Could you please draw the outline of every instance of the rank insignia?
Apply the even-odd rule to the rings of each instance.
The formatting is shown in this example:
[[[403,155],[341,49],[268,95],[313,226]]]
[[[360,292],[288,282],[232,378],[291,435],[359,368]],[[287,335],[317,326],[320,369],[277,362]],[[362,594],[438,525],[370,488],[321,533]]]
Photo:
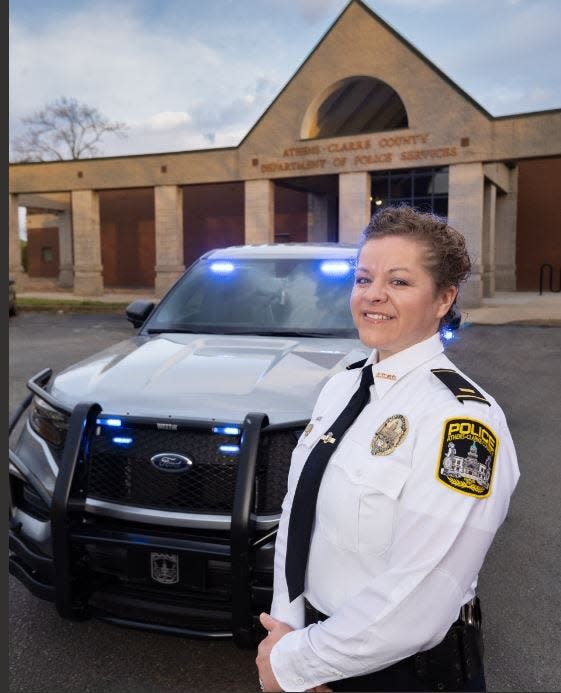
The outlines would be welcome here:
[[[409,430],[409,425],[405,416],[397,414],[386,419],[376,432],[371,442],[371,454],[377,456],[383,456],[391,454],[404,440]]]
[[[308,423],[304,430],[303,434],[304,436],[305,437],[309,435],[313,429],[313,425],[310,421],[310,423]]]
[[[441,451],[439,456],[436,475],[438,480],[445,485],[461,493],[479,498],[485,498],[490,495],[494,466],[498,445],[498,438],[490,428],[476,420],[464,418],[454,418],[446,421],[444,427]]]

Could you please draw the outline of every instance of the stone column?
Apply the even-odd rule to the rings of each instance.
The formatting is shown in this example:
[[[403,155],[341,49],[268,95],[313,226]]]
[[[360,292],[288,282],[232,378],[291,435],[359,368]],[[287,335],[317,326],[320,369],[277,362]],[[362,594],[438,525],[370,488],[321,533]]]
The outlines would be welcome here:
[[[472,271],[470,279],[461,286],[458,303],[462,308],[482,306],[483,293],[482,270],[482,253],[484,202],[484,180],[483,165],[479,163],[450,165],[449,170],[449,185],[448,218],[449,224],[465,236],[472,263]]]
[[[310,242],[324,242],[328,241],[328,229],[329,225],[328,212],[328,200],[326,194],[308,193],[307,196],[308,216],[307,231],[307,240]]]
[[[91,190],[71,192],[72,220],[74,255],[74,294],[83,296],[103,294],[103,282],[101,258],[100,219],[98,192]]]
[[[69,211],[58,214],[59,242],[59,270],[58,285],[65,288],[73,286],[74,280],[72,238],[72,226],[71,213]]]
[[[185,271],[184,258],[183,233],[183,200],[182,189],[178,186],[166,185],[154,187],[155,203],[155,232],[156,260],[155,293],[157,297],[162,297],[169,288],[181,275]]]
[[[9,194],[9,278],[15,280],[16,291],[23,289],[25,276],[21,262],[21,248],[19,232],[18,196],[15,194]]]
[[[497,187],[489,181],[486,181],[484,188],[484,204],[483,227],[482,252],[482,271],[483,297],[492,297],[495,293],[495,230]]]
[[[273,182],[269,180],[247,180],[245,184],[245,244],[256,244],[273,243],[275,236],[274,186]]]
[[[368,224],[371,217],[371,178],[369,173],[365,172],[339,173],[339,242],[356,244],[361,233]]]
[[[509,193],[497,195],[496,208],[495,271],[495,283],[497,291],[516,291],[516,243],[517,221],[518,173],[518,165],[509,171]]]

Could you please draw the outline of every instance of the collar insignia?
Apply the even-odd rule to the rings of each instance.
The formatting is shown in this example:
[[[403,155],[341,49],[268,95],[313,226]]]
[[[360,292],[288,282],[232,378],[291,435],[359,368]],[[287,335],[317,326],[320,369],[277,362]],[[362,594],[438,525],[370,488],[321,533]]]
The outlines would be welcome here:
[[[308,423],[304,430],[304,437],[308,436],[310,434],[314,427],[312,423]]]
[[[393,381],[397,380],[397,376],[393,374],[381,372],[377,372],[375,375],[376,378],[379,378]]]
[[[407,418],[402,415],[399,414],[388,417],[377,430],[371,442],[371,454],[377,456],[383,456],[391,454],[403,441],[408,433],[409,427]]]

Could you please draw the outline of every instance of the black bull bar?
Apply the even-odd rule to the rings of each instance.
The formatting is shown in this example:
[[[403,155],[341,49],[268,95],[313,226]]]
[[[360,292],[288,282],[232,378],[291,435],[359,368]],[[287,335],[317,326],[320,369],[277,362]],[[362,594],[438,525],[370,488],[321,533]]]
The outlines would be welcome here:
[[[188,553],[226,558],[231,562],[231,632],[206,631],[113,617],[88,606],[88,596],[78,580],[80,571],[72,546],[72,539],[84,540],[80,525],[86,505],[90,442],[102,407],[96,402],[81,402],[71,411],[66,439],[51,504],[51,525],[54,574],[54,600],[58,613],[63,617],[75,620],[83,620],[93,615],[116,624],[192,637],[232,638],[239,647],[255,647],[255,621],[252,609],[251,574],[254,551],[271,541],[276,535],[276,526],[258,537],[251,516],[260,436],[264,430],[303,428],[306,422],[296,421],[280,425],[269,425],[267,414],[248,413],[243,422],[239,460],[231,518],[229,545],[178,539],[173,539],[173,548]],[[52,373],[51,369],[45,369],[29,380],[28,388],[61,411],[68,413],[68,409],[55,400],[44,388]],[[22,404],[10,423],[10,432],[32,400],[30,396]],[[105,539],[113,543],[127,543],[127,532]],[[167,548],[166,540],[156,541],[152,540],[156,548]],[[201,421],[181,420],[181,423],[201,427]],[[209,427],[217,425],[214,421],[208,423]]]

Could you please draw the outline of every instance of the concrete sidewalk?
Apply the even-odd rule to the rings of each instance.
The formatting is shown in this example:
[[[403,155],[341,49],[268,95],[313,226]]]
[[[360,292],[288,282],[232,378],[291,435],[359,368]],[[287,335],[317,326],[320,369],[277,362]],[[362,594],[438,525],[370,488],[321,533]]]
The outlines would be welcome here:
[[[561,293],[545,293],[541,296],[536,292],[497,292],[493,298],[484,298],[482,307],[461,309],[463,321],[467,323],[478,324],[513,324],[554,325],[561,326]],[[26,291],[18,292],[18,298],[38,298],[63,301],[92,301],[108,303],[121,303],[125,305],[137,299],[144,299],[159,302],[150,289],[140,290],[114,290],[99,296],[77,296],[71,292],[65,291]]]
[[[561,293],[545,293],[541,296],[536,292],[497,292],[493,298],[483,298],[483,307],[461,309],[463,322],[476,324],[519,324],[552,325],[561,326]]]
[[[89,301],[107,303],[120,303],[127,304],[135,300],[143,299],[158,302],[159,300],[154,295],[152,290],[148,289],[132,290],[113,290],[105,292],[101,295],[94,295],[78,296],[70,291],[60,290],[23,290],[17,292],[17,298],[43,299],[47,300],[80,302]]]

